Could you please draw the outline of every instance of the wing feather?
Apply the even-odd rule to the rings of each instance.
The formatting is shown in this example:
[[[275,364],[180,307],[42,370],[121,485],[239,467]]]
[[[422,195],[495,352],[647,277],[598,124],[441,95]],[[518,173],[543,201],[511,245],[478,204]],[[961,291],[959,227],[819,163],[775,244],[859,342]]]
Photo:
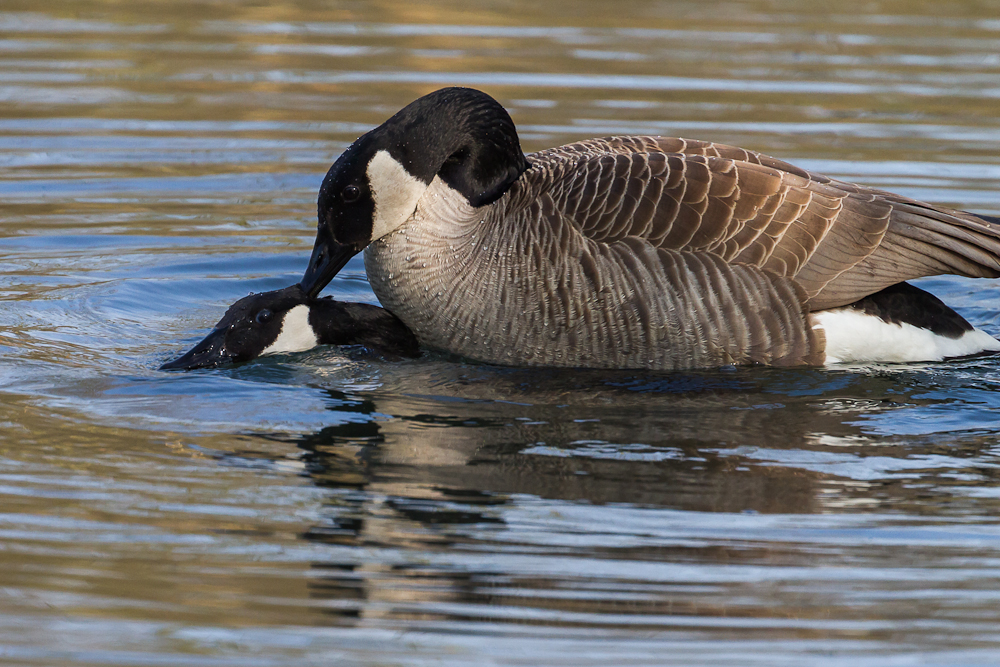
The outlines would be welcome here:
[[[807,171],[777,159],[728,145],[665,137],[614,137],[586,141],[532,154],[536,185],[552,193],[555,204],[550,213],[594,243],[611,245],[631,236],[659,249],[689,253],[708,253],[732,264],[754,266],[774,275],[791,278],[802,290],[811,310],[847,304],[897,282],[940,273],[1000,277],[1000,224],[970,214],[936,207],[885,192],[842,182]]]

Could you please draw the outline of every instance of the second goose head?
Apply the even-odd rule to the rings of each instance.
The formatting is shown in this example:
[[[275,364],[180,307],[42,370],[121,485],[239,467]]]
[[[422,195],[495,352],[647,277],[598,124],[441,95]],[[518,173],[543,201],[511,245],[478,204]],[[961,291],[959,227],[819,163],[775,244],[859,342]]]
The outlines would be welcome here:
[[[372,242],[402,226],[414,213],[418,201],[436,177],[473,207],[485,206],[499,199],[528,167],[512,120],[504,108],[489,95],[469,88],[446,88],[417,99],[379,126],[356,140],[332,165],[321,186],[318,199],[318,231],[310,261],[300,286],[311,297],[317,295],[352,257]]]
[[[339,302],[330,298],[310,299],[298,285],[279,290],[250,295],[234,303],[208,335],[184,355],[161,366],[159,370],[192,370],[248,361],[267,354],[304,351],[323,344],[348,345],[363,345],[381,354],[411,357],[419,355],[418,341],[407,327],[388,311],[370,304]]]

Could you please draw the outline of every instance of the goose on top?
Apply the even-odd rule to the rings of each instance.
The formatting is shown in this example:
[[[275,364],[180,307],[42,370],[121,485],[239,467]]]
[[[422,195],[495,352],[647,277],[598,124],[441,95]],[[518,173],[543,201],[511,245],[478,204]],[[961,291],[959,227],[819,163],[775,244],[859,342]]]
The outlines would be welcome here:
[[[317,239],[301,288],[315,296],[354,255],[363,250],[369,282],[383,306],[401,319],[423,345],[493,364],[610,368],[678,369],[736,364],[798,365],[859,361],[936,360],[1000,350],[1000,342],[973,327],[938,299],[904,281],[937,274],[1000,277],[1000,222],[825,177],[760,154],[730,146],[675,138],[631,136],[592,139],[523,156],[512,118],[495,99],[474,89],[446,88],[420,98],[353,143],[331,167],[319,191]]]

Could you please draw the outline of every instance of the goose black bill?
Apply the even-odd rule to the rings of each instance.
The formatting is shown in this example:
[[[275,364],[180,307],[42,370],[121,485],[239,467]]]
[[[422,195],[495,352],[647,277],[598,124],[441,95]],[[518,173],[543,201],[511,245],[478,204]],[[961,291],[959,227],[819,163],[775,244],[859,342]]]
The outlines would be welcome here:
[[[210,333],[201,341],[185,354],[174,360],[160,366],[158,370],[189,370],[205,368],[212,368],[239,361],[236,356],[227,350],[226,343],[225,328],[217,328]]]
[[[299,285],[309,298],[315,298],[322,290],[360,249],[353,244],[343,244],[334,240],[326,225],[319,227],[309,264]]]

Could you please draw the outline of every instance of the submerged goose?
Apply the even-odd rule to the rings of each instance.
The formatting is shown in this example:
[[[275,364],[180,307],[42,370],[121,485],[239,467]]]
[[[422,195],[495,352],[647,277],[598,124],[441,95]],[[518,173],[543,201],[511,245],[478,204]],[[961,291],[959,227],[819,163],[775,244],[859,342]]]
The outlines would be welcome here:
[[[367,304],[338,302],[331,298],[311,299],[296,285],[280,290],[248,295],[231,306],[209,335],[184,355],[161,366],[160,370],[207,368],[250,360],[266,354],[304,351],[322,344],[347,345],[362,345],[382,354],[411,357],[418,355],[418,344],[412,333],[393,315],[381,308]]]
[[[814,174],[773,158],[731,146],[673,138],[633,136],[592,139],[523,156],[513,122],[500,103],[473,89],[448,88],[423,96],[353,143],[331,167],[319,191],[317,240],[301,286],[310,296],[318,293],[353,255],[363,250],[368,280],[383,306],[401,319],[425,346],[492,363],[607,368],[678,369],[736,364],[796,365],[860,361],[937,360],[1000,350],[1000,342],[972,326],[937,298],[903,281],[936,274],[1000,277],[1000,219],[951,210]]]

